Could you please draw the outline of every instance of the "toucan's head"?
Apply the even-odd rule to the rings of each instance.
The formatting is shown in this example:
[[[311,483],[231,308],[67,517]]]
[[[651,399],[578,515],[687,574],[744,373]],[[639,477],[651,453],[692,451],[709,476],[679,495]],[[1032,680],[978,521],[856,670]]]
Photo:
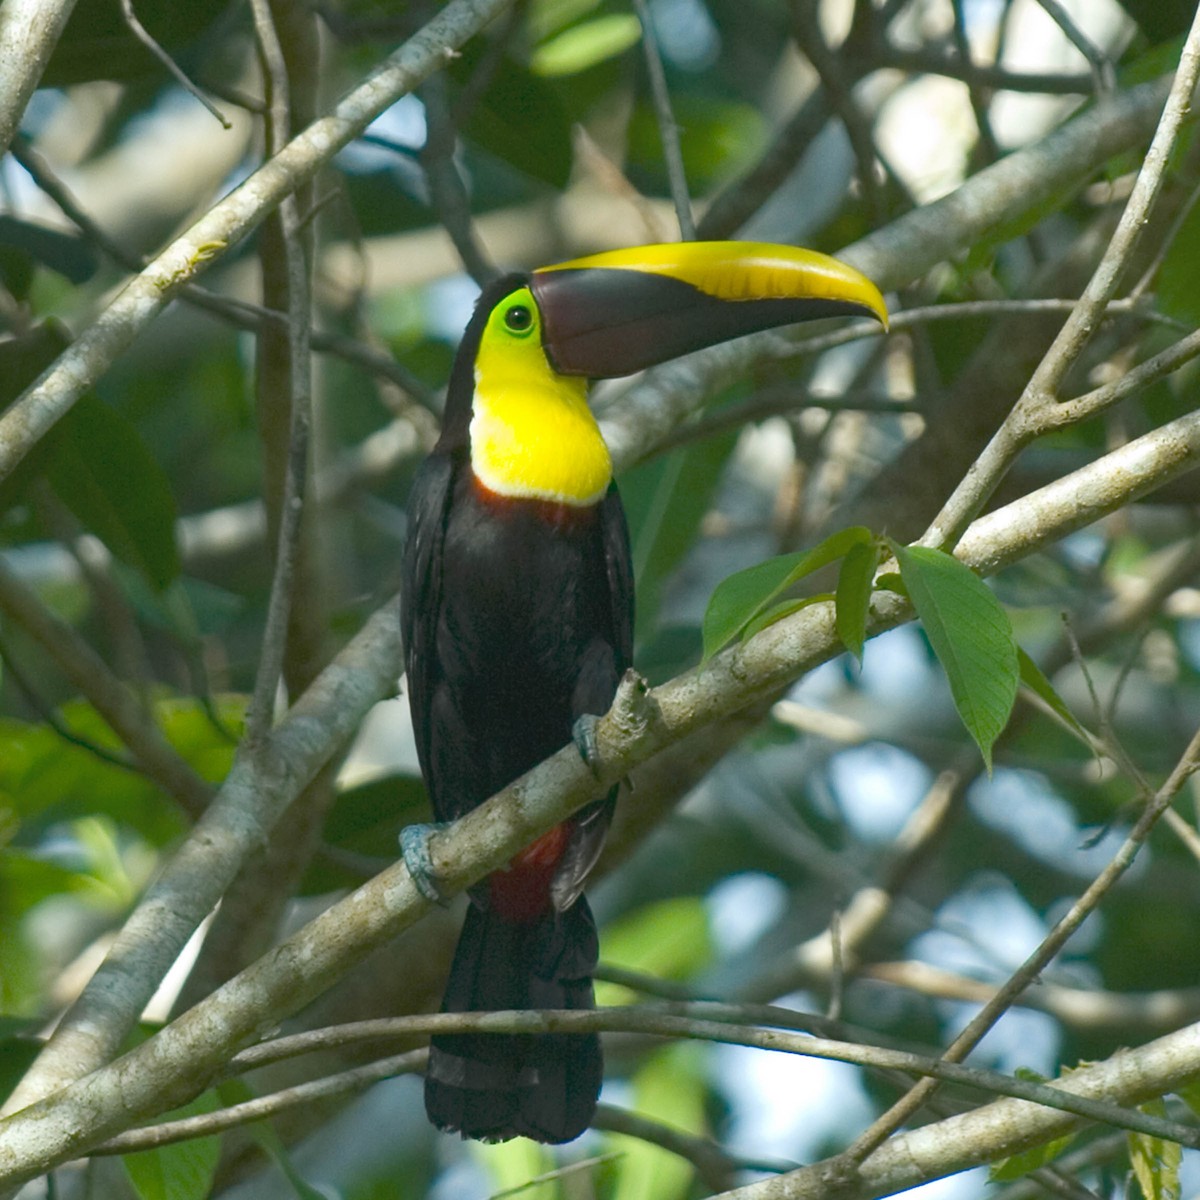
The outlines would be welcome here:
[[[887,324],[886,306],[877,288],[858,271],[823,254],[790,246],[743,242],[690,242],[639,247],[603,253],[499,279],[484,290],[461,344],[451,378],[441,444],[446,449],[467,444],[485,418],[488,439],[498,438],[495,461],[505,463],[519,445],[523,453],[533,440],[545,445],[548,458],[559,435],[553,405],[556,396],[573,411],[580,408],[587,378],[619,377],[739,336],[797,322],[839,315],[866,315]],[[528,494],[555,494],[555,487]]]

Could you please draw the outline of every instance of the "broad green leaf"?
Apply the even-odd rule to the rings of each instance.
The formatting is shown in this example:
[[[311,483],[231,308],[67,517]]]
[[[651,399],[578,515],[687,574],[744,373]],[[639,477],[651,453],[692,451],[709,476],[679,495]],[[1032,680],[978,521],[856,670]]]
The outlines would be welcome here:
[[[1037,696],[1076,733],[1079,738],[1090,745],[1090,740],[1086,731],[1037,664],[1023,649],[1018,646],[1018,657],[1020,681]]]
[[[620,478],[621,493],[629,524],[635,570],[638,629],[653,629],[657,624],[663,586],[694,545],[703,517],[709,510],[725,466],[736,444],[738,431],[734,430],[640,464]]]
[[[389,775],[348,788],[339,795],[325,823],[322,842],[338,850],[369,859],[385,860],[397,856],[399,831],[405,824],[431,819],[427,793],[423,782],[417,777]],[[306,872],[299,890],[304,895],[321,894],[362,883],[363,872],[355,872],[331,856],[317,855]]]
[[[640,40],[641,28],[637,18],[630,14],[609,14],[585,21],[556,35],[537,48],[531,56],[531,68],[535,74],[549,77],[574,75],[625,52]]]
[[[180,571],[175,536],[176,508],[170,483],[133,424],[93,394],[86,392],[0,487],[0,509],[14,505],[33,481],[43,476],[85,529],[96,535],[118,559],[138,569],[158,589],[164,588]],[[70,342],[65,328],[48,320],[18,338],[0,339],[0,401],[11,402]]]
[[[860,543],[851,547],[841,564],[836,591],[836,625],[838,634],[846,648],[861,662],[865,640],[873,578],[878,564],[879,555],[875,545]]]
[[[178,837],[185,827],[175,806],[165,801],[161,791],[142,775],[101,759],[88,749],[67,741],[50,726],[0,717],[0,797],[6,797],[22,823],[56,821],[105,814],[158,847]],[[233,758],[235,743],[212,719],[201,701],[165,694],[155,699],[153,714],[171,745],[205,778],[214,783],[225,777]],[[71,701],[58,709],[61,722],[74,734],[107,749],[119,749],[118,740],[97,712],[83,701]],[[215,704],[223,726],[236,732],[245,705],[242,697],[221,697]]]
[[[703,626],[704,658],[709,657],[744,630],[779,594],[807,575],[844,556],[853,546],[871,542],[874,536],[864,527],[856,526],[840,530],[809,550],[777,557],[738,572],[722,581],[714,591],[705,614]]]
[[[510,1193],[533,1196],[538,1200],[551,1200],[564,1195],[559,1181],[542,1182],[529,1192],[524,1190],[529,1181],[553,1171],[554,1161],[548,1148],[525,1137],[520,1137],[504,1143],[490,1145],[472,1142],[471,1148],[476,1158],[483,1164],[490,1178],[492,1195]]]
[[[470,111],[464,129],[466,136],[484,150],[502,159],[526,174],[560,190],[567,186],[573,162],[571,123],[560,98],[552,85],[509,58],[504,58],[493,68],[489,84]],[[455,64],[455,74],[465,81],[474,77],[485,54],[482,44],[468,43],[461,60]]]
[[[959,715],[980,749],[990,773],[992,746],[1009,721],[1016,694],[1019,676],[1017,648],[1008,614],[981,578],[948,553],[924,547],[903,547],[888,539],[898,561],[903,581],[933,649],[946,673]]]
[[[209,1136],[176,1143],[145,1151],[124,1155],[122,1160],[129,1178],[141,1200],[204,1200],[209,1196],[220,1154],[220,1136]],[[171,1120],[214,1112],[220,1106],[212,1092],[205,1092],[187,1105],[171,1113]]]
[[[1200,293],[1195,285],[1195,264],[1200,258],[1200,205],[1193,205],[1176,231],[1166,252],[1159,275],[1156,296],[1157,307],[1166,314],[1191,325],[1200,324]]]
[[[533,0],[528,9],[527,22],[529,33],[535,43],[540,43],[583,18],[586,14],[599,7],[600,0]]]
[[[317,1189],[308,1184],[293,1165],[288,1148],[268,1119],[260,1119],[242,1127],[241,1132],[252,1138],[265,1153],[276,1163],[298,1200],[329,1200],[329,1193]],[[257,1098],[256,1093],[243,1079],[230,1079],[218,1084],[216,1090],[225,1108]]]
[[[831,601],[835,597],[830,593],[819,593],[810,596],[794,598],[778,602],[759,612],[742,630],[742,639],[746,640],[772,625],[799,611],[816,603]]]
[[[95,534],[117,558],[138,569],[157,589],[164,589],[179,574],[180,564],[175,538],[176,506],[169,481],[132,424],[93,395],[84,395],[58,426],[55,448],[45,470],[53,489],[84,526]]]
[[[1178,1143],[1142,1133],[1130,1132],[1128,1136],[1131,1164],[1144,1200],[1178,1200],[1180,1193],[1180,1171],[1182,1160],[1182,1148]],[[1143,1104],[1140,1109],[1147,1114],[1162,1117],[1166,1117],[1166,1104],[1159,1098]]]
[[[0,1105],[5,1100],[39,1054],[44,1044],[36,1035],[41,1026],[39,1021],[0,1016]],[[3,956],[0,952],[0,966],[3,966]],[[0,986],[0,997],[4,990]],[[0,930],[4,926],[0,920]]]
[[[634,1077],[634,1109],[640,1115],[695,1136],[702,1136],[706,1133],[705,1104],[706,1086],[704,1066],[705,1048],[697,1045],[679,1044],[661,1050],[648,1059]],[[689,1195],[694,1176],[694,1167],[683,1158],[646,1140],[615,1134],[611,1140],[617,1153],[615,1200],[682,1200]]]
[[[685,897],[672,898],[642,907],[605,927],[602,946],[602,959],[607,964],[665,979],[681,980],[689,977],[710,962],[712,951],[707,912],[702,897]],[[631,998],[627,989],[601,982],[598,986],[599,1003],[611,1005],[629,1002]]]

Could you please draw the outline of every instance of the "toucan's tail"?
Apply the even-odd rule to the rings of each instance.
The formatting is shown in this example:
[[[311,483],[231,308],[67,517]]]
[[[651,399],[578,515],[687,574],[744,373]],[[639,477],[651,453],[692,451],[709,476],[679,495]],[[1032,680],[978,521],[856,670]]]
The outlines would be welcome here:
[[[484,1141],[500,1141],[522,1135],[550,1144],[575,1139],[592,1121],[603,1073],[599,1037],[591,1034],[485,1035],[438,1035],[432,1039],[425,1086],[426,1109],[431,1122],[442,1129]],[[461,1012],[518,1009],[589,1009],[594,1003],[591,976],[599,957],[594,917],[582,896],[564,913],[551,912],[530,922],[514,922],[473,903],[469,908],[450,971],[442,1011]]]

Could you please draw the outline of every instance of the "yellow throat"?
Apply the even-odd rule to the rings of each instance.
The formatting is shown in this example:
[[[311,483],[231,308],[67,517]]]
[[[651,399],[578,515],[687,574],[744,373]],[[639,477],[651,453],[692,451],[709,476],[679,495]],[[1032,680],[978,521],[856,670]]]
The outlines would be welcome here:
[[[529,289],[520,289],[504,298],[492,313],[483,332],[477,354],[472,417],[469,428],[471,469],[487,489],[507,497],[542,500],[587,507],[602,500],[612,478],[611,458],[587,402],[587,381],[555,374],[542,351],[538,310]]]

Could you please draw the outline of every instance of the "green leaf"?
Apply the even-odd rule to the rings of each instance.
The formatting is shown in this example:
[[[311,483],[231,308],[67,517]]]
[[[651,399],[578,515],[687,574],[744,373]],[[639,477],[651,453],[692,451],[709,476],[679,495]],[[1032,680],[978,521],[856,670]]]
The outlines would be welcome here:
[[[998,1161],[989,1167],[989,1182],[997,1183],[1015,1181],[1031,1171],[1046,1166],[1058,1158],[1077,1136],[1074,1132],[1065,1135]]]
[[[587,20],[549,39],[536,49],[531,56],[531,68],[535,74],[549,77],[574,75],[625,52],[640,40],[641,30],[638,19],[630,14],[610,14]]]
[[[489,84],[470,111],[464,130],[467,137],[487,152],[497,156],[531,177],[543,181],[558,190],[566,189],[573,161],[571,122],[553,86],[510,59],[504,57],[494,68]],[[455,74],[465,81],[475,78],[478,65],[484,56],[483,42],[477,47],[471,42],[455,66]]]
[[[97,258],[94,249],[81,235],[73,234],[34,222],[29,222],[13,216],[0,214],[0,246],[27,254],[29,258],[57,272],[74,284],[83,283],[96,272]]]
[[[488,1172],[493,1197],[514,1194],[518,1196],[530,1195],[531,1200],[552,1200],[563,1195],[561,1184],[555,1181],[529,1188],[530,1181],[551,1173],[554,1167],[554,1159],[547,1147],[523,1136],[501,1144],[472,1143],[472,1152]]]
[[[992,747],[1009,720],[1015,699],[1019,676],[1017,647],[1008,615],[982,579],[948,553],[924,547],[903,547],[889,539],[904,583],[934,651],[945,670],[958,713],[977,744],[990,773]]]
[[[695,543],[703,516],[709,511],[724,468],[736,444],[739,430],[732,430],[643,463],[621,476],[621,494],[629,524],[637,586],[637,628],[650,629],[656,627],[663,587]]]
[[[129,1178],[141,1200],[204,1200],[210,1193],[220,1154],[220,1136],[214,1135],[184,1141],[145,1151],[124,1155],[122,1160]],[[187,1105],[171,1113],[171,1120],[213,1112],[220,1106],[213,1092],[205,1092]]]
[[[670,980],[688,979],[711,961],[712,949],[706,906],[702,898],[683,896],[648,904],[604,927],[603,957],[606,964]],[[629,1002],[631,998],[626,988],[601,982],[598,986],[601,1004],[615,1005]]]
[[[634,1108],[639,1114],[697,1137],[706,1134],[704,1047],[682,1044],[666,1048],[651,1056],[634,1076]],[[682,1200],[689,1195],[694,1175],[694,1167],[683,1158],[647,1140],[615,1134],[611,1139],[618,1154],[615,1200]]]
[[[328,1200],[328,1193],[314,1188],[301,1176],[292,1163],[288,1148],[273,1126],[269,1119],[260,1119],[243,1126],[241,1132],[250,1138],[276,1163],[298,1200]],[[243,1079],[230,1079],[217,1085],[217,1091],[222,1103],[228,1107],[257,1098],[255,1092]]]
[[[1193,205],[1178,228],[1165,255],[1159,275],[1156,297],[1157,307],[1165,314],[1192,325],[1200,324],[1200,292],[1195,285],[1195,264],[1200,258],[1200,205]]]
[[[831,601],[835,597],[830,593],[818,593],[813,595],[785,600],[771,605],[756,615],[745,627],[741,635],[743,640],[747,640],[768,627],[805,608],[817,603]]]
[[[805,576],[846,555],[853,546],[872,542],[873,536],[866,527],[854,526],[834,533],[810,550],[777,557],[738,572],[721,582],[710,599],[703,623],[704,658],[708,658],[732,639],[742,634],[755,618],[781,593]]]
[[[389,775],[349,787],[341,793],[331,810],[323,831],[323,843],[349,855],[362,856],[365,862],[375,858],[382,862],[396,857],[400,830],[405,824],[432,819],[425,784],[418,777]],[[322,894],[342,888],[359,886],[364,876],[363,870],[355,872],[338,858],[317,854],[306,872],[299,890],[303,895]]]
[[[34,1020],[23,1020],[11,1017],[0,1017],[0,1103],[4,1102],[37,1057],[44,1044],[36,1035],[41,1024]],[[0,965],[4,964],[3,957],[0,951]],[[0,986],[0,997],[5,990]],[[4,923],[0,920],[0,930]]]
[[[1023,649],[1018,646],[1019,675],[1021,683],[1042,700],[1084,742],[1090,744],[1089,735],[1037,664]]]
[[[1182,1159],[1182,1148],[1178,1143],[1146,1134],[1129,1132],[1128,1141],[1133,1171],[1145,1200],[1178,1200],[1180,1193],[1180,1171]],[[1141,1110],[1149,1115],[1166,1117],[1166,1105],[1160,1097],[1140,1106]]]
[[[169,481],[131,422],[89,393],[83,396],[60,424],[46,473],[52,487],[86,529],[94,533],[117,558],[139,570],[158,590],[165,589],[179,573],[180,563],[175,538],[176,507]]]
[[[839,574],[836,593],[836,626],[838,634],[846,648],[861,662],[865,640],[873,578],[878,565],[879,555],[876,546],[865,543],[860,543],[851,547],[843,560]]]

